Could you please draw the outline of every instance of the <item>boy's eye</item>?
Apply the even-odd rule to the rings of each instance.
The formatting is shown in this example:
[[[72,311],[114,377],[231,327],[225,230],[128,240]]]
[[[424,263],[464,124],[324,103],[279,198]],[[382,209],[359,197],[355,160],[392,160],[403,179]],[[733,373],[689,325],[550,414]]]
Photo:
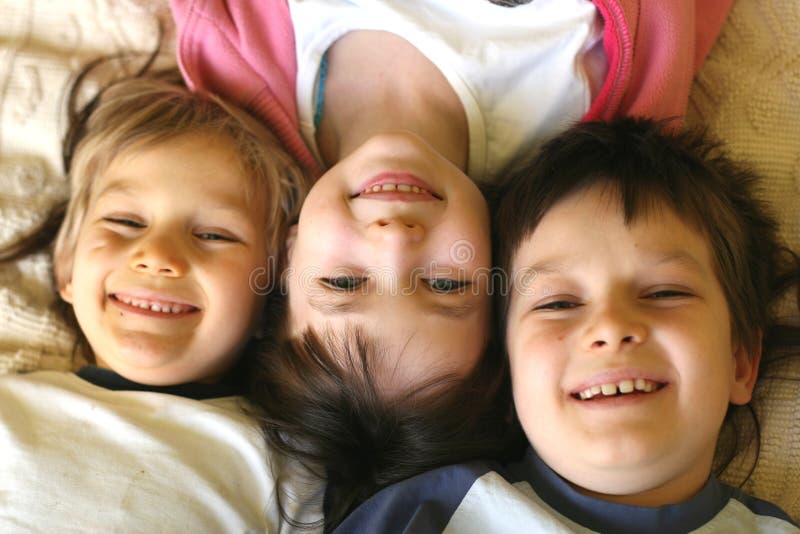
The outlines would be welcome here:
[[[653,299],[662,299],[677,298],[691,296],[691,294],[687,292],[678,290],[659,290],[645,295],[646,298]]]
[[[445,278],[439,278],[435,279],[427,279],[425,281],[433,292],[438,293],[452,293],[468,285],[470,282],[456,280]]]
[[[144,228],[145,225],[137,221],[130,219],[122,217],[104,217],[103,220],[110,223],[135,228]]]
[[[576,302],[569,301],[563,300],[558,300],[556,301],[551,301],[534,307],[534,311],[535,310],[558,311],[572,309],[581,305]]]
[[[332,289],[337,290],[352,290],[361,286],[366,279],[362,277],[342,276],[337,277],[325,278],[320,278],[321,282]]]
[[[212,232],[202,232],[194,235],[200,239],[208,241],[216,241],[233,242],[237,242],[237,239],[230,236]]]

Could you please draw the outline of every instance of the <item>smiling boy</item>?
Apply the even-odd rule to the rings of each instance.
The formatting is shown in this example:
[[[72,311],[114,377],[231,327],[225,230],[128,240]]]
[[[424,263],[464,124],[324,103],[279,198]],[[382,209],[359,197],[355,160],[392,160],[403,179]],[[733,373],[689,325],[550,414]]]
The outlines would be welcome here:
[[[710,473],[717,439],[729,406],[750,402],[762,354],[762,338],[776,322],[769,308],[779,276],[798,267],[782,264],[775,223],[753,194],[755,176],[717,152],[716,145],[693,133],[663,133],[656,122],[628,119],[609,124],[584,123],[549,142],[535,160],[506,184],[495,219],[498,264],[516,284],[500,301],[516,413],[530,446],[520,462],[504,466],[479,462],[436,470],[384,490],[354,512],[337,531],[492,532],[546,531],[567,532],[798,532],[796,525],[781,509],[720,482]],[[775,337],[770,346],[796,347],[796,339]]]

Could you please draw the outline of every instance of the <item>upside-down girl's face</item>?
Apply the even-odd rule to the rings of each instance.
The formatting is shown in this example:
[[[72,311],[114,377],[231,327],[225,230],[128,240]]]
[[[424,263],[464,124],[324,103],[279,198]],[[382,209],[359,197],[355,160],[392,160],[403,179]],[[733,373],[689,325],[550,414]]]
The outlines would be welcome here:
[[[291,328],[296,333],[310,326],[321,329],[360,325],[364,331],[379,338],[389,354],[381,363],[387,387],[401,387],[436,372],[464,375],[473,368],[487,342],[490,308],[489,286],[490,264],[489,219],[485,199],[473,182],[420,138],[407,131],[373,137],[319,179],[303,205],[298,225],[289,241],[288,284]]]
[[[513,263],[514,281],[521,269],[528,269],[527,286],[513,289],[506,334],[516,411],[534,449],[556,472],[586,492],[603,495],[609,500],[646,506],[680,502],[701,488],[709,475],[717,437],[729,404],[749,402],[759,357],[734,345],[726,299],[713,267],[711,251],[705,237],[682,222],[670,208],[657,209],[626,224],[615,191],[594,186],[563,199],[550,210],[516,252]]]
[[[264,299],[250,288],[251,275],[267,266],[263,192],[246,193],[252,187],[229,140],[205,134],[187,134],[155,145],[131,149],[117,156],[95,184],[77,241],[70,280],[60,291],[64,299],[72,304],[80,326],[101,366],[113,369],[130,380],[155,385],[217,380],[232,366],[261,312]]]

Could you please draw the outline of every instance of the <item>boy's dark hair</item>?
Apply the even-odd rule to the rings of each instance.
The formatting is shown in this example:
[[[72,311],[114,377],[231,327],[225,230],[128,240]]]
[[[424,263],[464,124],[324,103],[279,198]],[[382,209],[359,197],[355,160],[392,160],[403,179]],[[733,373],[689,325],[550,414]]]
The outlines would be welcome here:
[[[465,378],[448,375],[435,375],[402,391],[382,392],[377,377],[381,356],[380,341],[356,327],[338,331],[319,332],[309,328],[300,337],[286,334],[286,298],[275,293],[266,323],[273,325],[259,353],[245,356],[246,396],[258,409],[253,415],[257,418],[268,443],[283,454],[299,461],[327,483],[324,506],[326,532],[336,527],[352,509],[382,488],[433,468],[478,457],[501,457],[506,441],[510,401],[504,358],[491,341],[475,370]],[[286,515],[282,505],[281,512],[286,520],[295,526],[306,527]]]
[[[789,303],[796,314],[800,309],[800,260],[796,253],[784,247],[779,239],[777,222],[756,195],[759,176],[747,166],[734,162],[723,151],[720,143],[713,140],[701,130],[676,131],[673,124],[643,119],[624,118],[608,123],[594,122],[579,124],[548,142],[528,165],[511,175],[496,197],[493,221],[495,260],[502,273],[510,275],[516,251],[534,231],[544,215],[557,203],[572,193],[600,184],[618,193],[627,223],[665,205],[674,210],[683,221],[706,237],[711,250],[714,269],[723,289],[729,310],[734,341],[742,344],[751,353],[764,347],[761,369],[786,359],[800,357],[800,326],[780,322],[780,298],[793,288],[795,293]],[[715,458],[716,472],[721,472],[746,440],[739,440],[736,413],[749,412],[758,450],[760,435],[758,420],[750,404],[733,408],[726,419],[733,425],[734,443]],[[497,318],[504,324],[514,286],[497,300]],[[793,379],[771,374],[772,379]],[[505,328],[497,330],[504,337]]]
[[[665,205],[674,210],[683,221],[706,237],[710,246],[715,273],[721,283],[730,312],[734,340],[752,352],[761,346],[763,333],[766,343],[784,340],[790,343],[791,331],[773,325],[772,306],[777,296],[798,281],[798,262],[795,254],[781,246],[778,236],[778,224],[754,193],[759,177],[749,168],[735,162],[725,155],[719,143],[712,140],[702,131],[677,130],[669,123],[644,119],[624,118],[609,123],[593,122],[579,124],[548,142],[528,165],[513,174],[503,186],[493,221],[495,260],[501,270],[510,276],[516,251],[554,205],[572,193],[597,184],[607,185],[618,193],[627,223]],[[498,320],[504,324],[513,288],[499,301]]]

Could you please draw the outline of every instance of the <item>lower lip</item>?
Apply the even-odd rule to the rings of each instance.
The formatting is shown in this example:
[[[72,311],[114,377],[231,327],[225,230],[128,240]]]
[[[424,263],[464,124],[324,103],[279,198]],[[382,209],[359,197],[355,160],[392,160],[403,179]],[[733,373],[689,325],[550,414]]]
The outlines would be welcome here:
[[[200,310],[194,309],[191,311],[176,313],[172,313],[156,312],[149,309],[146,309],[131,305],[116,299],[117,298],[110,297],[110,301],[116,306],[131,313],[162,319],[177,319],[186,317],[194,314]]]
[[[650,393],[636,392],[627,394],[611,396],[606,397],[601,395],[597,400],[584,400],[576,399],[570,395],[570,399],[584,408],[589,409],[610,409],[628,406],[634,406],[652,400],[657,400],[670,386],[666,385],[658,390]]]
[[[435,194],[436,193],[430,184],[429,184],[415,175],[408,173],[404,173],[384,172],[371,178],[361,185],[355,195],[361,195],[363,191],[371,189],[375,186],[381,186],[388,184],[415,186]],[[425,198],[426,197],[436,200],[438,199],[432,195],[427,195],[415,193],[406,193],[393,191],[384,193],[369,193],[368,196],[374,196],[386,194],[394,194],[407,195]],[[363,198],[368,195],[363,196],[358,197]]]

